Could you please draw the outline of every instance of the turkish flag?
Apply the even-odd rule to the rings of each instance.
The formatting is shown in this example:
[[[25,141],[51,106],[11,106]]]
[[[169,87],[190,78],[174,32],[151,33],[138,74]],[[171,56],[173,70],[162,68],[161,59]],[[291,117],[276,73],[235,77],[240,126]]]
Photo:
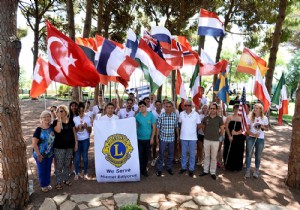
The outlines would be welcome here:
[[[31,89],[30,93],[30,97],[35,98],[36,98],[47,91],[46,90],[50,84],[51,82],[51,80],[49,76],[48,62],[39,56],[36,62]]]
[[[46,20],[47,30],[47,47],[49,68],[50,78],[55,81],[71,86],[80,86],[84,87],[88,86],[95,87],[99,82],[99,76],[97,71],[94,65],[87,57],[81,48],[72,40],[59,31],[52,25]]]

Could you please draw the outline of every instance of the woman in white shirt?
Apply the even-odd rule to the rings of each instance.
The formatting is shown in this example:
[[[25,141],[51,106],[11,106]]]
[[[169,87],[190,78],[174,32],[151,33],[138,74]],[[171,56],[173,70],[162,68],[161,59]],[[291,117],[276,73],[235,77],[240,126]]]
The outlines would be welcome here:
[[[253,153],[254,149],[255,151],[255,170],[253,174],[254,179],[259,177],[259,170],[261,159],[262,154],[264,146],[264,131],[268,131],[269,129],[268,123],[269,125],[268,119],[264,114],[264,109],[262,104],[256,103],[253,110],[249,116],[250,120],[248,124],[249,128],[247,140],[246,143],[246,172],[245,177],[250,179],[251,173],[250,169],[251,165],[251,160]]]
[[[81,157],[82,156],[84,164],[84,179],[88,179],[87,171],[88,169],[88,152],[90,144],[90,134],[92,130],[91,121],[90,117],[86,114],[85,113],[85,104],[81,101],[78,106],[78,111],[79,115],[73,118],[74,123],[78,140],[78,149],[75,154],[75,158],[74,162],[75,166],[75,180],[78,180],[79,168],[80,161]]]

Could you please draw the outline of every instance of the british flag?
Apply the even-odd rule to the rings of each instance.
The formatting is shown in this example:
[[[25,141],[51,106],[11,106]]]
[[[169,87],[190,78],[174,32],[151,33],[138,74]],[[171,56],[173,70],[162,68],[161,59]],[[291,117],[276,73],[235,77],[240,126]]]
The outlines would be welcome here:
[[[243,90],[240,102],[239,108],[238,115],[241,116],[242,120],[241,125],[242,123],[242,131],[245,136],[246,134],[247,129],[248,131],[248,125],[247,121],[248,117],[246,111],[247,107],[246,102],[246,91],[244,86],[243,89]]]
[[[160,57],[164,59],[162,51],[160,44],[158,40],[154,38],[153,37],[148,31],[144,31],[142,39],[147,43],[149,47],[151,47],[153,51],[159,55]]]

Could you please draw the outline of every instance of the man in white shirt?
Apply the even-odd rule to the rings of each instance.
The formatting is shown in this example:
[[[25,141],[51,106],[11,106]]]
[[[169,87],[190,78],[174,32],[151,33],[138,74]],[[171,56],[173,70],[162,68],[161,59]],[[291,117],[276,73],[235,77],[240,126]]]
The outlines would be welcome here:
[[[99,120],[106,120],[119,119],[119,117],[117,115],[113,114],[115,109],[114,104],[112,103],[108,103],[105,108],[105,112],[106,114],[104,115],[100,114],[100,113],[96,115],[96,118],[94,119]]]
[[[117,116],[121,119],[130,118],[128,117],[133,117],[135,116],[135,112],[132,109],[133,104],[133,100],[129,98],[128,98],[126,102],[126,108],[121,108],[117,115],[119,115]]]
[[[101,114],[103,114],[105,106],[105,105],[102,93],[101,92],[98,96],[98,104],[93,106],[92,112],[93,116],[93,119],[95,119],[96,115],[100,113]]]
[[[202,107],[204,105],[208,105],[208,101],[205,95],[205,91],[204,86],[203,88],[201,85],[200,90],[202,97],[200,100],[200,107]]]
[[[185,111],[181,112],[179,117],[180,129],[181,133],[180,134],[180,138],[182,151],[181,156],[181,169],[179,173],[182,174],[186,172],[187,170],[187,153],[189,150],[189,176],[192,177],[194,176],[195,156],[196,156],[197,136],[197,131],[200,127],[201,122],[199,114],[195,111],[192,110],[192,103],[190,100],[186,100],[188,101],[185,101]]]

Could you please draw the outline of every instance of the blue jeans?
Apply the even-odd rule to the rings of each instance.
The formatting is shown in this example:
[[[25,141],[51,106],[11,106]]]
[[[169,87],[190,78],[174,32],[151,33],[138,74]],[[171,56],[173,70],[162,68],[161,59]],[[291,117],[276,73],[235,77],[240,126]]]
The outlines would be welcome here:
[[[172,169],[172,163],[174,156],[174,146],[175,142],[173,141],[160,141],[159,144],[159,155],[157,163],[157,171],[162,171],[164,157],[164,153],[167,147],[168,151],[168,156],[166,166],[167,171]]]
[[[38,175],[40,184],[40,187],[46,187],[50,185],[51,179],[51,167],[53,160],[54,155],[48,158],[49,157],[44,157],[40,163],[38,160],[36,155],[33,155],[33,156],[36,161],[38,171]]]
[[[75,154],[74,162],[75,166],[75,172],[77,176],[79,172],[80,158],[82,154],[84,166],[84,172],[85,176],[87,174],[88,166],[88,152],[90,144],[90,138],[83,140],[78,140],[78,149]]]
[[[251,164],[251,159],[254,151],[255,149],[255,168],[258,169],[259,169],[261,160],[262,153],[264,146],[264,139],[258,138],[256,139],[256,138],[248,136],[246,142],[246,167],[247,169],[250,168]],[[256,140],[255,142],[255,138]],[[253,144],[255,143],[255,145]],[[251,155],[250,153],[251,151]],[[253,146],[254,145],[254,148]]]
[[[195,159],[196,154],[196,150],[197,140],[181,140],[181,146],[182,150],[181,159],[181,168],[185,170],[187,169],[187,153],[189,150],[189,171],[194,171]]]

